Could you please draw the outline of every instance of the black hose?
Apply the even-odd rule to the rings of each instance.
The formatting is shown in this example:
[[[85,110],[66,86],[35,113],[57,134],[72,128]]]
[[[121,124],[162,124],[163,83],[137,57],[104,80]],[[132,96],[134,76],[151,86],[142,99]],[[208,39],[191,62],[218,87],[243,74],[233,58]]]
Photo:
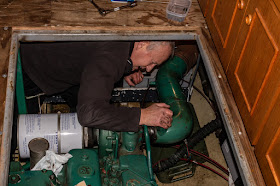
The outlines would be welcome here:
[[[221,128],[222,124],[220,120],[218,119],[214,119],[216,120],[213,120],[200,129],[189,138],[188,143],[188,148],[193,148],[196,144],[202,140],[210,134],[216,131],[217,129]],[[177,151],[168,158],[168,159],[161,161],[153,167],[153,171],[156,173],[158,173],[170,168],[175,165],[184,157],[184,155],[188,153],[188,151],[185,144],[182,144]]]
[[[213,120],[204,126],[190,137],[188,141],[188,148],[192,149],[195,145],[209,135],[214,132],[218,129],[222,127],[222,123],[221,123],[220,119],[216,119],[214,120]]]

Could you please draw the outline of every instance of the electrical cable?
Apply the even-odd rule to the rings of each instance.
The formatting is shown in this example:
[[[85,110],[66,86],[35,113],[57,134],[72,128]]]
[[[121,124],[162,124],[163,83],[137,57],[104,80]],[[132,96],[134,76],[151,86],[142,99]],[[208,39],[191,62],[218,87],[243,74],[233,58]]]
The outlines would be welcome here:
[[[189,149],[189,151],[193,154],[198,156],[204,159],[208,162],[212,164],[213,165],[218,168],[226,174],[229,175],[229,173],[227,169],[217,162],[209,157],[203,154],[192,149]],[[180,147],[179,145],[175,145],[177,146],[173,146],[176,148]]]
[[[201,163],[191,160],[183,158],[181,160],[189,162],[187,161],[189,161],[203,167],[209,170],[218,175],[227,181],[228,181],[228,178],[227,178],[215,170]]]
[[[217,162],[209,157],[203,154],[192,149],[189,150],[189,151],[194,154],[201,157],[206,160],[206,161],[210,163],[221,170],[222,171],[226,174],[229,175],[229,173],[227,169]]]

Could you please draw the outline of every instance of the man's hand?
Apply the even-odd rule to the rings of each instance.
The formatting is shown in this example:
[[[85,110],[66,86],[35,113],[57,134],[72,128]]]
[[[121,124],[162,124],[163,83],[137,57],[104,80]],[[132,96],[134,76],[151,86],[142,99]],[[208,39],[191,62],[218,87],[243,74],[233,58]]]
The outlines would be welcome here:
[[[170,109],[169,110],[170,106],[164,103],[156,103],[145,109],[141,109],[141,116],[139,125],[156,126],[162,127],[162,128],[166,129],[170,127],[171,127],[172,119],[173,112]]]
[[[140,70],[137,71],[129,75],[124,77],[125,81],[129,84],[128,85],[132,86],[136,86],[134,85],[141,83],[143,80],[144,76]]]

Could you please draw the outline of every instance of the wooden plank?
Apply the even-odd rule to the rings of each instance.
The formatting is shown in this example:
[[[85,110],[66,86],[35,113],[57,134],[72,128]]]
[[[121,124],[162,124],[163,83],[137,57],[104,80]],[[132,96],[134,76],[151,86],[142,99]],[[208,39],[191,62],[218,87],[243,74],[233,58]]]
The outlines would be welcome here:
[[[0,169],[1,174],[6,174],[7,176],[8,172],[4,173],[3,170],[8,170],[8,166],[9,164],[5,161],[4,160],[7,154],[6,151],[6,145],[1,143],[5,142],[3,139],[5,135],[9,135],[3,133],[4,112],[5,108],[6,93],[7,81],[8,71],[9,55],[10,51],[11,35],[11,28],[5,27],[0,27],[0,78],[0,112],[0,162]]]
[[[13,1],[11,0],[0,0],[0,5],[4,5],[9,3]]]
[[[51,5],[50,1],[45,2],[35,1],[34,0],[29,2],[21,1],[17,1],[7,5],[1,5],[0,8],[0,25],[3,26],[10,26],[10,27],[14,26],[27,25],[31,27],[34,26],[44,26],[49,24],[50,23],[51,15]]]
[[[184,26],[186,25],[200,27],[204,26],[205,22],[197,1],[193,2],[189,13],[186,19],[182,23],[178,23],[170,21],[166,18],[166,8],[167,4],[157,3],[139,2],[137,6],[133,8],[124,9],[116,12],[110,13],[104,17],[100,15],[95,7],[88,1],[70,0],[53,1],[35,0],[29,1],[23,0],[25,1],[16,1],[9,5],[4,5],[0,6],[0,26],[19,26],[36,27],[40,26],[44,27],[51,26],[59,27],[64,26],[105,26],[135,26],[140,27],[145,26],[149,27],[158,26]],[[97,3],[104,8],[109,8],[124,5],[119,3],[113,3],[107,0],[101,0]]]

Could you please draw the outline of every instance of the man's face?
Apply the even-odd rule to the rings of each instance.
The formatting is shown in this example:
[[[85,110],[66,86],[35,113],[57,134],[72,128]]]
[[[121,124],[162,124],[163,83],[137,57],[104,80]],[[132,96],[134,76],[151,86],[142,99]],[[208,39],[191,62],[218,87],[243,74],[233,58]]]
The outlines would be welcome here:
[[[164,45],[158,46],[155,48],[151,50],[148,50],[147,47],[150,44],[146,42],[140,42],[136,44],[132,53],[131,58],[133,62],[133,70],[135,70],[139,68],[139,66],[142,70],[146,70],[148,72],[152,71],[152,69],[156,66],[161,64],[165,61],[167,60],[171,53],[171,50],[169,45]]]

